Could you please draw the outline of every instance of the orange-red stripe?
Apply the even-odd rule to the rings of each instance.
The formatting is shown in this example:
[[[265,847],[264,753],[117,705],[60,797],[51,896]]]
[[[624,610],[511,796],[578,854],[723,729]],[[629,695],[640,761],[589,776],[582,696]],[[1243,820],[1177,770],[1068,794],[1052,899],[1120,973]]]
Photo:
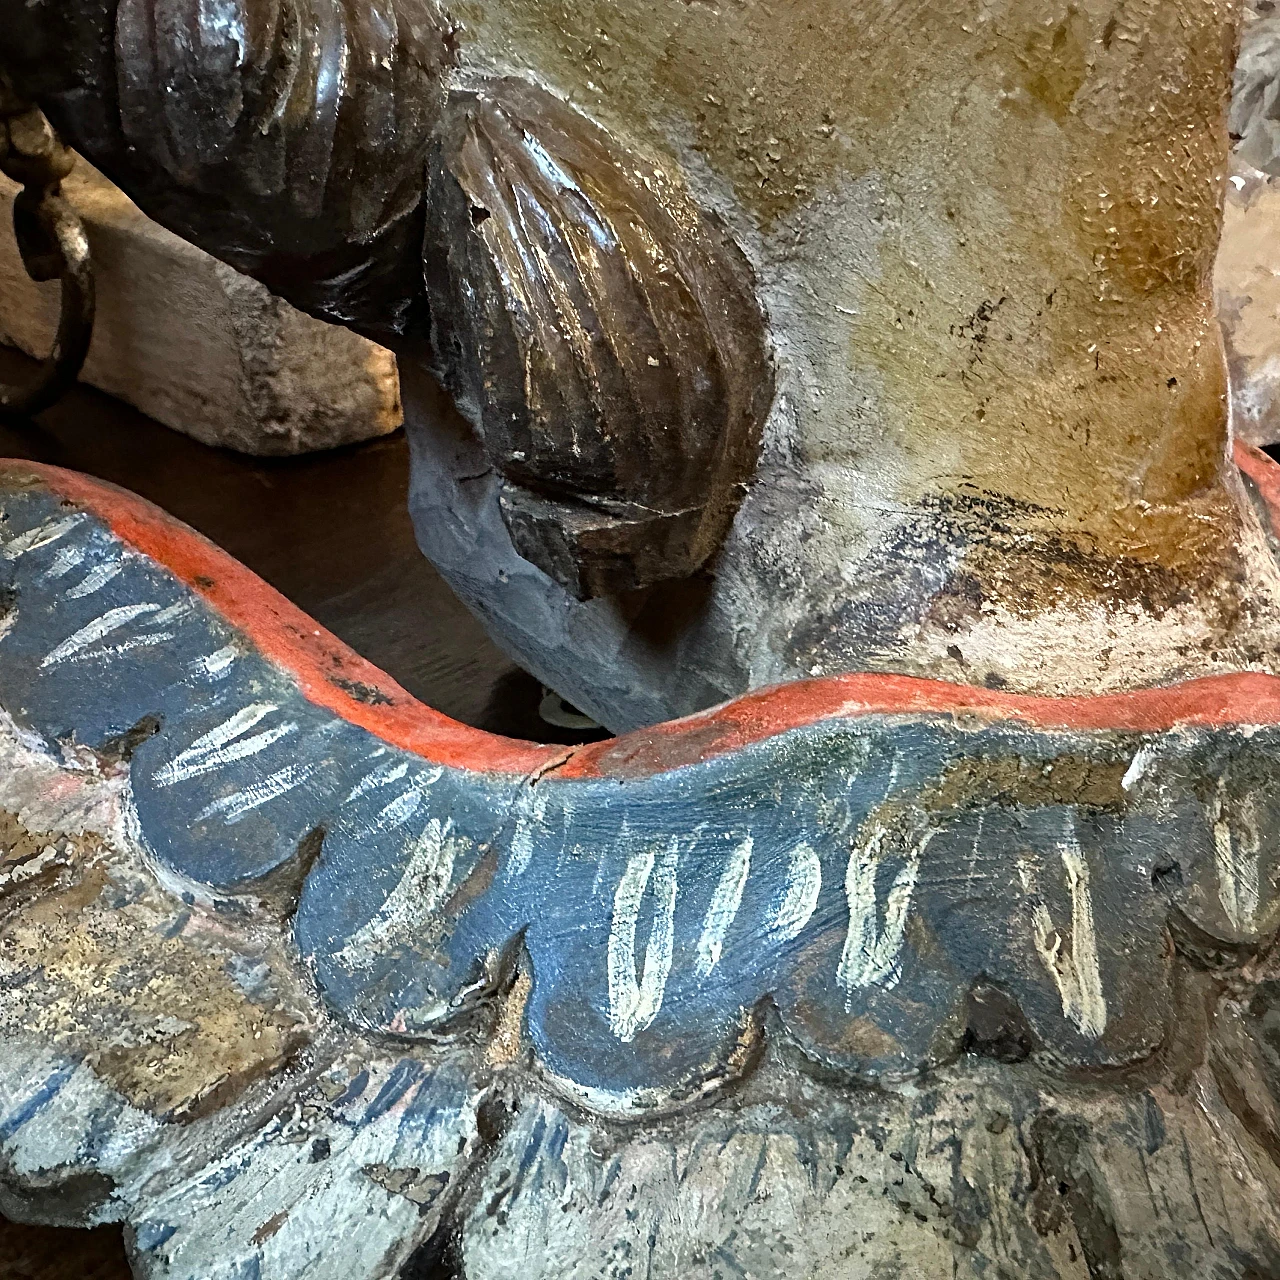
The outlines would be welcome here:
[[[393,745],[438,763],[484,772],[532,773],[558,762],[557,777],[642,776],[720,755],[794,728],[832,718],[874,714],[940,713],[1019,722],[1041,729],[1158,732],[1179,725],[1280,724],[1280,677],[1259,673],[1236,673],[1118,694],[1058,698],[1023,695],[892,674],[851,674],[798,682],[756,691],[711,710],[573,750],[525,743],[467,727],[420,702],[232,557],[152,504],[114,485],[45,464],[0,460],[3,472],[35,475],[56,492],[102,519],[122,541],[161,564],[210,604],[228,623],[245,633],[263,655],[295,677],[304,696]],[[1237,443],[1235,460],[1280,514],[1280,467],[1259,451]],[[337,682],[358,683],[386,700],[373,704],[354,697]]]

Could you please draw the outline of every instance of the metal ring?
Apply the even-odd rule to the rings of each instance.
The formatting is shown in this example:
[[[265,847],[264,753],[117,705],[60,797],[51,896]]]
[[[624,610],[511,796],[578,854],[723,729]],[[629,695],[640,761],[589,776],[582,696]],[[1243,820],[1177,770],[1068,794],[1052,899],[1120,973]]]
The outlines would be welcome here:
[[[27,417],[50,407],[75,384],[89,349],[95,311],[95,290],[87,236],[82,221],[62,196],[45,190],[31,208],[34,225],[54,264],[47,271],[34,269],[32,259],[24,250],[24,265],[33,280],[58,278],[62,284],[59,323],[50,354],[42,361],[40,370],[29,384],[17,388],[0,384],[0,417]],[[20,203],[29,190],[21,194],[14,206],[15,226],[20,215]]]

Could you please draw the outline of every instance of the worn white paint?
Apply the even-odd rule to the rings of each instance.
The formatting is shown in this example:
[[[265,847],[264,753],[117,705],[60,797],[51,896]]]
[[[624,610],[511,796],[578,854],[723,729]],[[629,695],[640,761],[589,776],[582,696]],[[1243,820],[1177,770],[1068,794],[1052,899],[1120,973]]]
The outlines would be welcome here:
[[[706,978],[715,968],[721,958],[726,937],[740,908],[743,894],[750,870],[753,838],[749,836],[734,845],[712,897],[697,948],[696,968],[699,975]]]
[[[90,570],[81,581],[66,589],[64,596],[69,599],[78,599],[86,597],[98,591],[121,572],[123,565],[120,560],[113,560],[96,566]]]
[[[243,789],[214,801],[196,814],[195,821],[203,821],[215,815],[222,815],[225,825],[234,825],[250,812],[286,794],[302,784],[316,772],[316,766],[289,765]]]
[[[1121,781],[1122,788],[1126,791],[1132,790],[1142,778],[1158,754],[1158,746],[1154,744],[1144,744],[1134,755]]]
[[[648,1027],[660,1011],[672,960],[677,881],[678,844],[674,837],[661,853],[652,846],[632,854],[615,892],[607,958],[608,974],[609,1024],[615,1036],[624,1043],[630,1043],[638,1032]],[[636,938],[640,909],[652,877],[653,883],[652,921],[641,976],[637,979],[636,958]]]
[[[358,781],[348,794],[344,803],[349,803],[381,787],[400,781],[407,776],[409,766],[407,761],[396,764],[383,764]]]
[[[402,826],[417,814],[427,800],[430,788],[443,776],[443,768],[437,767],[412,778],[410,787],[387,802],[370,823],[358,828],[357,834],[371,838]],[[349,799],[375,790],[381,786],[402,782],[408,773],[408,769],[395,766],[381,771],[381,776],[372,781],[373,774],[363,780],[369,786],[357,785]]]
[[[279,708],[275,703],[254,703],[240,709],[226,721],[204,734],[169,762],[156,771],[153,781],[160,786],[169,786],[219,769],[227,764],[256,754],[297,729],[297,725],[289,722],[246,739],[243,735]]]
[[[597,857],[596,869],[593,879],[591,892],[593,899],[601,896],[606,875],[611,872],[610,859],[606,856]],[[612,843],[615,848],[625,849],[632,846],[633,840],[628,818],[623,816],[617,835]],[[692,846],[696,846],[706,824],[700,824],[688,841]],[[581,852],[582,846],[576,843],[573,850]]]
[[[929,830],[910,842],[903,865],[895,876],[886,898],[883,926],[879,926],[876,884],[888,830],[878,822],[873,822],[867,835],[854,845],[846,871],[845,890],[850,916],[848,930],[837,972],[837,979],[850,1001],[856,991],[872,986],[892,989],[901,979],[901,954],[912,897],[918,877],[921,855],[936,832]]]
[[[167,624],[189,616],[194,610],[194,605],[190,599],[179,599],[165,608],[152,619],[154,624],[159,625]]]
[[[75,513],[40,525],[10,540],[0,547],[0,553],[9,559],[14,559],[55,542],[85,521],[88,517],[83,513]]]
[[[117,644],[96,647],[78,654],[71,658],[71,662],[92,661],[109,662],[125,654],[138,649],[158,646],[174,639],[176,634],[167,630],[160,632],[147,632]]]
[[[1249,936],[1256,931],[1261,899],[1261,855],[1259,834],[1251,796],[1233,805],[1235,822],[1228,817],[1224,780],[1220,780],[1213,806],[1212,823],[1219,900],[1232,927],[1238,934]]]
[[[766,919],[765,930],[776,942],[787,942],[797,937],[809,921],[816,907],[822,884],[821,862],[819,856],[807,842],[802,842],[791,850],[787,880],[782,895],[772,907]]]
[[[1088,861],[1075,838],[1060,844],[1058,852],[1065,870],[1072,906],[1070,948],[1066,946],[1061,930],[1056,929],[1046,903],[1037,896],[1032,905],[1033,941],[1044,966],[1058,990],[1064,1015],[1087,1037],[1098,1040],[1105,1031],[1108,1013],[1102,987],[1090,885]],[[1018,867],[1025,889],[1033,889],[1033,876],[1024,861]]]
[[[424,800],[424,796],[421,791],[414,789],[405,792],[391,800],[379,813],[372,824],[367,829],[367,835],[375,835],[402,825],[418,812]]]
[[[16,601],[10,601],[7,608],[0,612],[0,643],[14,630],[19,614],[19,609]]]
[[[77,545],[61,548],[55,553],[53,562],[43,576],[44,580],[49,581],[60,579],[83,562],[87,553],[85,547]]]
[[[519,877],[527,868],[533,855],[535,834],[545,821],[548,800],[547,789],[535,787],[522,794],[517,805],[515,830],[510,843],[508,864],[510,877]]]
[[[432,818],[413,842],[401,877],[378,911],[362,926],[353,933],[335,958],[347,965],[358,964],[393,946],[408,944],[421,937],[426,916],[437,909],[451,887],[461,840],[454,835],[451,821]]]
[[[288,722],[224,746],[197,759],[183,759],[189,755],[187,751],[156,772],[155,779],[157,785],[167,786],[218,770],[229,764],[257,755],[285,737],[297,731],[297,723]]]
[[[236,646],[229,644],[208,655],[195,659],[191,665],[193,671],[211,680],[216,680],[224,677],[238,656]]]
[[[107,611],[72,634],[53,649],[41,662],[41,667],[46,668],[58,664],[76,656],[96,643],[139,617],[159,612],[161,606],[155,603],[137,603],[115,607]]]

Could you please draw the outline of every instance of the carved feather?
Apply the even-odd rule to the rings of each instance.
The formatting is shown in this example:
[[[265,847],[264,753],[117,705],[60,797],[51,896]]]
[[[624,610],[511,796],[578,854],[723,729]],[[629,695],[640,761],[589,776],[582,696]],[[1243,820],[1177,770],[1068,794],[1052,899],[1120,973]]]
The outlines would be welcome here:
[[[518,551],[583,598],[688,575],[702,565],[723,537],[753,469],[772,384],[764,327],[749,265],[718,220],[697,208],[675,178],[626,151],[593,123],[545,91],[524,81],[500,80],[450,98],[429,165],[425,258],[434,347],[445,382],[478,429],[492,461],[504,477],[503,511]]]
[[[26,94],[40,101],[64,136],[119,184],[158,222],[264,282],[304,310],[382,336],[405,332],[422,288],[411,265],[421,240],[422,172],[430,136],[445,99],[444,75],[455,59],[450,25],[433,0],[61,0],[19,6],[0,29],[0,58]]]

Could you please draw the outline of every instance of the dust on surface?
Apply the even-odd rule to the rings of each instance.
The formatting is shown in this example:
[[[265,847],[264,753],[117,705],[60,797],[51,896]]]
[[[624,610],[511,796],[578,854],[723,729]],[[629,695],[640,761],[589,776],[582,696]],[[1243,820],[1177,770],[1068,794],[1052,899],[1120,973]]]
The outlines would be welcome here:
[[[816,373],[823,401],[811,427],[814,451],[886,471],[875,480],[928,489],[971,478],[1020,499],[1064,507],[1105,552],[1128,554],[1136,523],[1153,560],[1175,558],[1197,515],[1150,520],[1150,508],[1177,508],[1217,482],[1225,436],[1225,373],[1208,284],[1217,242],[1227,141],[1225,111],[1234,56],[1236,4],[1191,0],[998,0],[945,4],[913,0],[503,0],[462,0],[451,6],[466,59],[543,79],[632,145],[685,166],[711,191],[730,190],[789,299],[814,295],[803,326],[788,323],[787,341],[828,352]],[[848,224],[851,185],[867,182],[877,190],[862,232]],[[855,425],[869,396],[879,442],[859,459]],[[831,245],[804,228],[810,224],[843,229]]]
[[[1126,758],[1113,762],[1101,761],[1067,751],[1048,761],[1016,755],[964,756],[950,763],[938,786],[924,801],[930,808],[945,809],[993,806],[1032,808],[1062,805],[1087,808],[1116,809],[1122,806],[1126,796],[1121,782],[1130,761]]]
[[[281,1067],[307,1038],[301,993],[292,991],[286,967],[270,943],[246,942],[247,930],[233,933],[217,920],[193,913],[122,862],[102,837],[89,833],[73,836],[30,830],[16,814],[0,811],[0,866],[29,864],[45,848],[61,851],[48,874],[0,895],[0,1030],[40,1038],[47,1044],[84,1058],[101,1078],[138,1107],[165,1119],[190,1120],[223,1106],[251,1083]]]

